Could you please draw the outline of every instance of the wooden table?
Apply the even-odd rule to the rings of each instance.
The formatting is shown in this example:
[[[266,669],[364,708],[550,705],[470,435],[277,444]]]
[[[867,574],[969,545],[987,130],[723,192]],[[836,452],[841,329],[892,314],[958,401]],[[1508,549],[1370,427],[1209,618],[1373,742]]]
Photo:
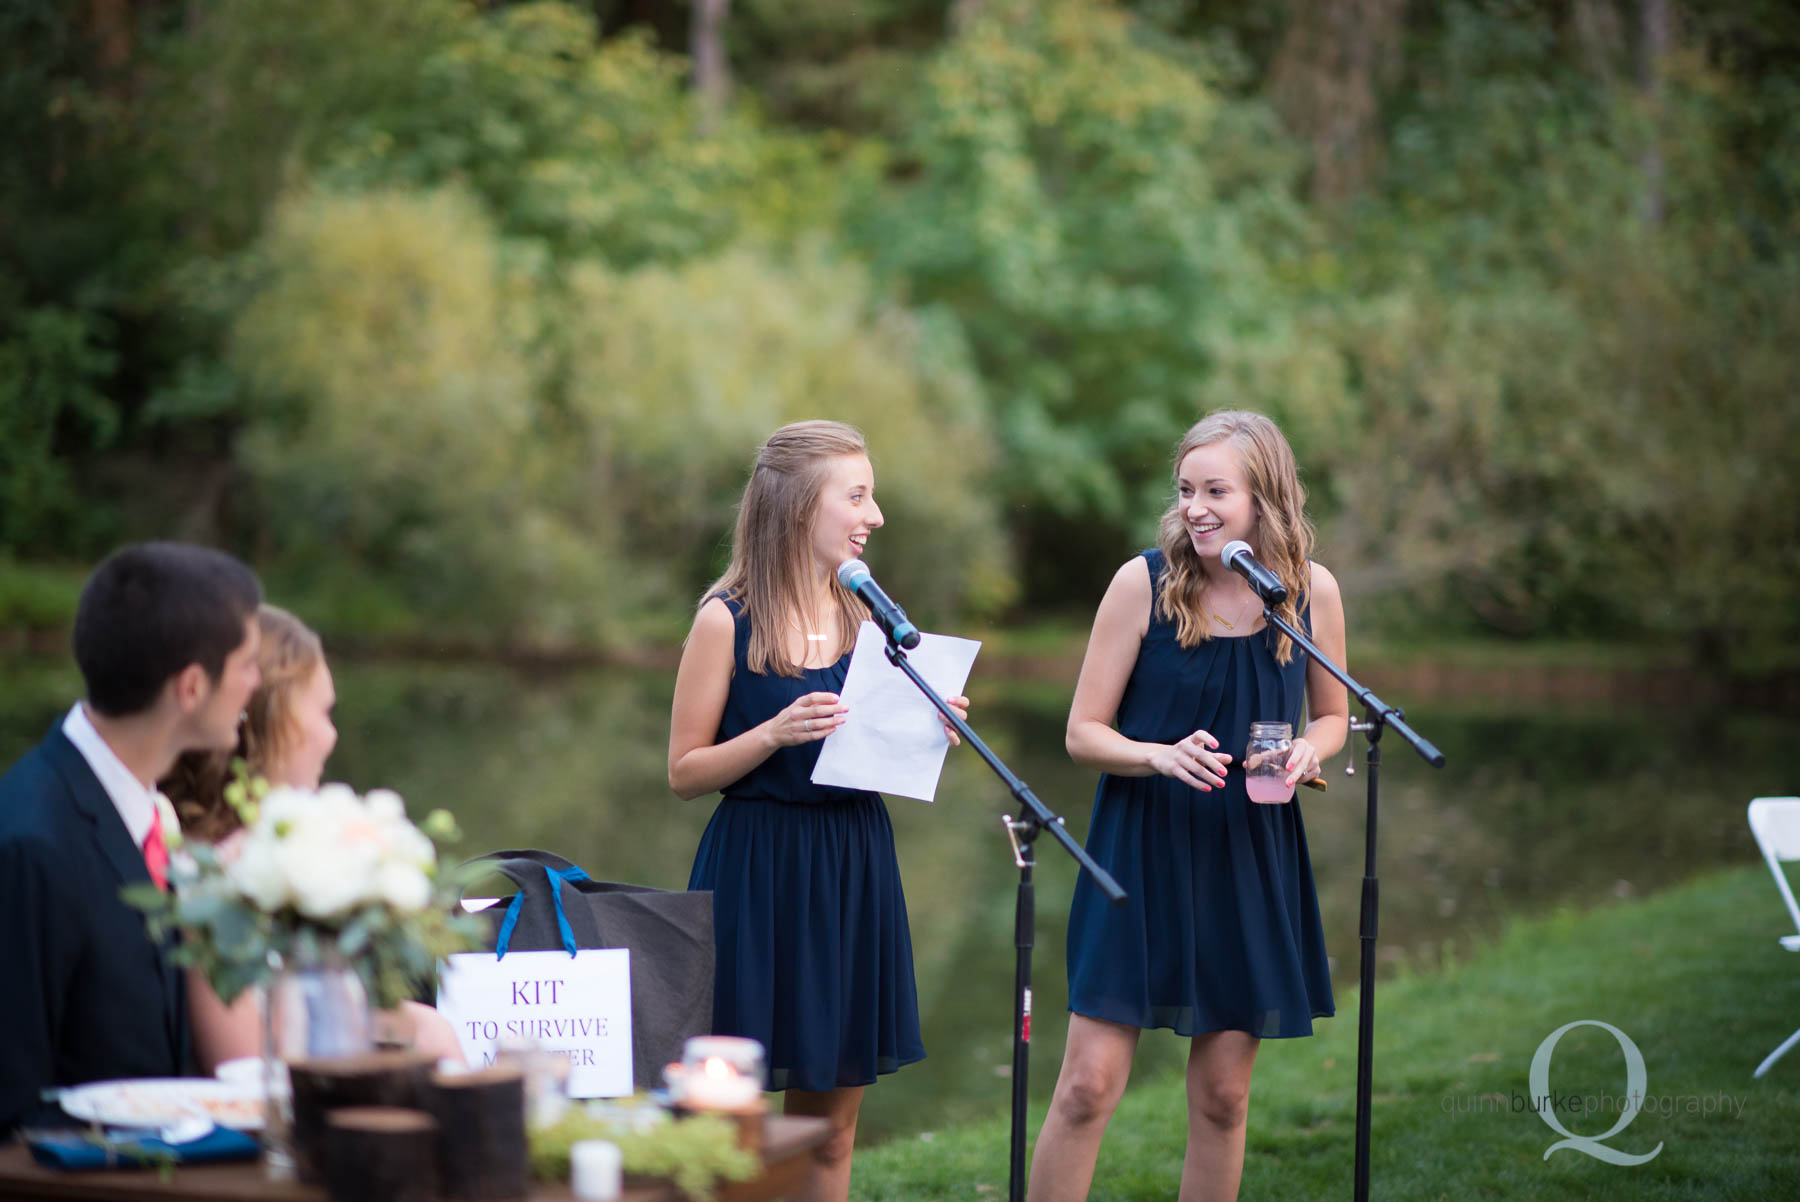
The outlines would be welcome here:
[[[321,1202],[326,1196],[321,1188],[267,1181],[258,1162],[179,1167],[165,1180],[153,1169],[114,1169],[86,1172],[69,1172],[37,1166],[23,1142],[13,1141],[0,1147],[0,1198],[39,1202],[172,1202],[191,1199],[200,1202]],[[764,1170],[758,1178],[719,1190],[716,1202],[774,1202],[799,1188],[812,1150],[829,1136],[829,1125],[824,1119],[770,1115],[767,1122],[763,1152]],[[620,1202],[677,1202],[684,1197],[670,1184],[626,1188]],[[536,1184],[527,1197],[533,1202],[563,1202],[574,1197],[566,1183]]]

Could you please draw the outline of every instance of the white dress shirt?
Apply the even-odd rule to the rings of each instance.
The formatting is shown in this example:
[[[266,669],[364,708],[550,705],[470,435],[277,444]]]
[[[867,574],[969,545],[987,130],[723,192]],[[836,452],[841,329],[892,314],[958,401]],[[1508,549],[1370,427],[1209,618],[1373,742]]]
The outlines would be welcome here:
[[[61,728],[87,762],[115,807],[134,843],[141,849],[150,832],[159,808],[170,805],[159,792],[139,779],[123,763],[94,727],[86,712],[84,703],[76,702],[66,718]],[[163,813],[165,842],[174,830],[169,824],[170,810]]]

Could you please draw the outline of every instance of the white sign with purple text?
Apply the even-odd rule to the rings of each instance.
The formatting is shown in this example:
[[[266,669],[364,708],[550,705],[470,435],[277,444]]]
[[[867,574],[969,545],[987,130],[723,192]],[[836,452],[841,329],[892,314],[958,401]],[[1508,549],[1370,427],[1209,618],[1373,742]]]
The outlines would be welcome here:
[[[489,952],[450,955],[440,979],[438,1009],[452,1024],[471,1068],[492,1065],[499,1042],[533,1040],[543,1049],[566,1053],[570,1059],[569,1096],[578,1098],[627,1096],[633,1092],[629,953],[627,949],[581,949],[572,957],[565,951],[511,951],[502,959]]]

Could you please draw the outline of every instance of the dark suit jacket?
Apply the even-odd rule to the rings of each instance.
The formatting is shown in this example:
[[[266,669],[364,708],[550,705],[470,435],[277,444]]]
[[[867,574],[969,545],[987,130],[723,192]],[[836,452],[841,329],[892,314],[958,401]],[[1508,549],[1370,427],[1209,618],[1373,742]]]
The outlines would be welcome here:
[[[149,880],[144,861],[111,800],[77,748],[61,730],[61,718],[48,736],[0,779],[0,1134],[35,1114],[42,1088],[108,1078],[178,1076],[187,1070],[189,1034],[182,975],[147,934],[142,916],[119,899],[122,886]]]

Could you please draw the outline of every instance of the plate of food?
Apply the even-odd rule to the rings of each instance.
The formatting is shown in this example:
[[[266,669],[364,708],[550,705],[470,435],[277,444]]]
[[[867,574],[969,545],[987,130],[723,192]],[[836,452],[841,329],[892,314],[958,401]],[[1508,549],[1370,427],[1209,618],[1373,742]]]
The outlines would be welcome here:
[[[94,1082],[62,1090],[59,1106],[74,1119],[115,1127],[162,1127],[184,1119],[204,1117],[221,1127],[243,1131],[258,1130],[263,1126],[263,1090],[252,1083],[204,1078],[152,1078]]]

